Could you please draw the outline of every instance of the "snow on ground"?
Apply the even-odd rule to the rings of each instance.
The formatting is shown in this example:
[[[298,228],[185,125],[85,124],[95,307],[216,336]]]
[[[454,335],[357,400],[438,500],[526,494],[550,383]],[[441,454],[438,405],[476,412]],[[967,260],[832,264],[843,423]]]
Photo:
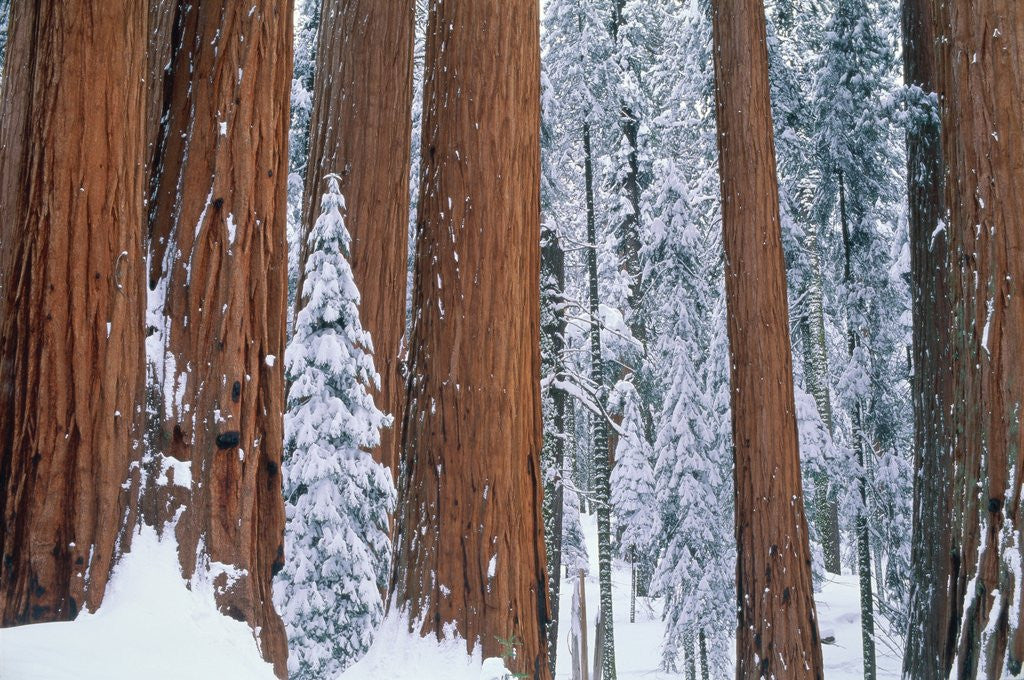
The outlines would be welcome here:
[[[212,591],[189,591],[180,575],[174,542],[159,542],[152,529],[146,528],[133,539],[133,548],[116,567],[100,610],[82,614],[73,622],[40,624],[0,629],[0,677],[4,680],[265,680],[276,680],[271,666],[262,660],[249,626],[222,615],[215,608]]]
[[[432,637],[421,637],[408,631],[407,617],[406,613],[391,613],[383,623],[367,655],[340,675],[338,680],[501,680],[507,673],[501,659],[494,658],[482,659],[478,647],[472,655],[468,655],[465,639],[453,634],[440,643]]]
[[[617,675],[620,680],[677,680],[686,676],[682,673],[667,673],[659,669],[660,655],[664,629],[661,619],[661,599],[638,598],[636,623],[629,623],[630,570],[627,563],[616,560],[613,567],[612,581]],[[816,596],[819,625],[822,637],[835,636],[834,644],[823,645],[826,680],[863,680],[861,641],[859,591],[856,575],[844,575],[830,579]],[[590,572],[585,583],[587,613],[590,621],[588,639],[591,658],[594,650],[594,632],[599,603],[596,516],[583,514],[581,518],[590,561]],[[571,601],[576,579],[563,579],[560,594],[560,624],[557,661],[556,680],[566,680],[572,677],[571,660],[569,648]],[[887,622],[876,620],[877,632],[876,637],[878,680],[898,680],[901,662],[900,645],[887,634]]]
[[[179,574],[174,544],[160,542],[148,527],[135,537],[133,549],[117,567],[102,607],[95,614],[83,613],[74,622],[42,624],[0,630],[0,679],[11,680],[168,680],[215,678],[219,680],[274,680],[271,666],[261,659],[248,626],[217,613],[211,592],[189,591]],[[338,680],[490,680],[501,676],[501,661],[467,654],[464,641],[454,636],[440,643],[408,633],[404,616],[391,616],[384,622],[368,655],[341,675]],[[659,600],[638,600],[636,623],[629,623],[629,565],[616,561],[613,577],[617,671],[621,680],[675,680],[683,675],[662,672],[658,667],[663,631]],[[855,575],[830,578],[816,598],[822,637],[835,636],[835,643],[823,646],[827,680],[858,680],[862,678],[859,593]],[[599,597],[595,517],[582,516],[591,566],[586,587],[591,652]],[[569,639],[573,579],[562,582],[557,680],[571,678]],[[899,645],[885,631],[887,627],[882,620],[877,641],[879,680],[896,680],[899,676]]]

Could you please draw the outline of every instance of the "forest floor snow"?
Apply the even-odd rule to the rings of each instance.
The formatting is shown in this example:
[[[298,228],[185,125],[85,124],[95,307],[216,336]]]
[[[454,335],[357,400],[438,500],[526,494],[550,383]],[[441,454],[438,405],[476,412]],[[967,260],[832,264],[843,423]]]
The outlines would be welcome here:
[[[0,680],[275,680],[272,666],[261,659],[248,625],[219,614],[215,606],[212,592],[188,590],[180,574],[174,541],[159,541],[151,529],[145,528],[133,538],[132,549],[114,570],[101,608],[96,613],[82,613],[72,622],[50,623],[0,629]]]
[[[100,611],[82,614],[74,622],[44,624],[0,629],[0,678],[7,680],[177,680],[185,679],[273,680],[272,667],[261,660],[248,627],[216,612],[212,593],[189,591],[180,577],[173,544],[159,542],[150,530],[135,536],[133,549],[116,569]],[[456,637],[440,644],[408,633],[403,621],[393,615],[384,623],[369,654],[341,676],[340,680],[477,680],[491,675],[479,655],[466,655],[464,642]],[[616,561],[612,577],[617,669],[620,680],[676,680],[683,675],[659,670],[664,629],[659,599],[638,599],[636,623],[629,623],[629,565]],[[834,636],[835,642],[823,647],[826,680],[861,680],[862,672],[859,592],[855,574],[831,578],[817,595],[817,607],[822,637]],[[593,516],[582,516],[591,566],[586,586],[590,649],[592,655],[598,602],[596,521]],[[557,680],[571,679],[569,644],[572,593],[576,579],[562,580]],[[886,632],[888,623],[881,620],[877,644],[879,680],[896,680],[899,676],[899,645]]]
[[[616,560],[613,565],[612,584],[617,677],[621,680],[679,680],[685,673],[668,673],[659,668],[664,631],[660,598],[638,598],[635,624],[629,621],[630,599],[630,572],[628,563]],[[823,645],[826,680],[863,680],[860,616],[859,589],[856,575],[844,575],[830,578],[816,595],[817,610],[822,637],[834,636],[834,643]],[[582,514],[581,519],[590,562],[590,570],[585,583],[587,612],[589,621],[588,642],[592,662],[594,643],[594,631],[599,602],[596,516]],[[578,579],[562,579],[560,597],[560,623],[557,660],[556,680],[570,680],[572,675],[569,641],[571,630],[572,595]],[[901,663],[901,644],[893,640],[888,631],[888,621],[876,621],[877,680],[898,680]]]

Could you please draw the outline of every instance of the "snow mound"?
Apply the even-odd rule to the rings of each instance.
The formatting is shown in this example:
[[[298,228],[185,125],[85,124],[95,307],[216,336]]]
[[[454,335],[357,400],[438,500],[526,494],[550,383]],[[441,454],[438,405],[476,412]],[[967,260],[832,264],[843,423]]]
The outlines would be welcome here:
[[[134,538],[132,552],[124,556],[112,575],[102,607],[95,613],[82,613],[72,622],[37,624],[0,630],[0,679],[9,680],[170,680],[217,678],[221,680],[276,680],[271,665],[263,661],[249,626],[218,613],[210,590],[189,591],[180,574],[174,541],[160,541],[153,530],[145,526]]]
[[[339,676],[336,680],[503,680],[512,677],[501,659],[494,658],[482,659],[479,647],[475,648],[472,654],[467,653],[466,641],[452,630],[447,632],[444,640],[440,641],[431,636],[425,637],[409,632],[407,614],[393,611],[383,621],[367,654]]]

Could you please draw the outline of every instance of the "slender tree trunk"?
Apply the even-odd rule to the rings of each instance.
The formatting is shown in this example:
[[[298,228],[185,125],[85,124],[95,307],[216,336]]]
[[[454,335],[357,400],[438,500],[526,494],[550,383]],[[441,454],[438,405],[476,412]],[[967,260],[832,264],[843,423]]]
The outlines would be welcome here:
[[[685,680],[696,680],[696,663],[697,641],[692,632],[687,632],[684,637],[683,647],[685,651],[684,664],[685,662]]]
[[[622,99],[619,103],[619,124],[622,138],[628,146],[626,165],[619,190],[624,193],[628,204],[628,211],[616,228],[618,232],[619,253],[624,268],[630,279],[630,289],[628,301],[630,315],[627,320],[631,333],[642,345],[646,343],[646,325],[641,309],[642,301],[643,273],[640,260],[640,186],[638,148],[639,119],[629,102]],[[614,0],[610,30],[613,43],[619,44],[619,33],[625,22],[624,13],[626,0]]]
[[[550,389],[552,439],[544,442],[555,473],[545,482],[544,495],[546,526],[546,539],[549,581],[550,620],[548,624],[548,651],[552,674],[555,670],[559,624],[559,612],[563,530],[567,395],[561,388],[553,385]],[[547,367],[558,380],[565,380],[563,358],[566,321],[563,307],[565,283],[564,251],[554,230],[544,230],[542,236],[541,265],[542,291],[546,291],[550,306],[548,322],[541,328],[551,359]]]
[[[324,175],[335,173],[341,177],[341,189],[347,204],[346,225],[352,237],[351,266],[361,298],[360,319],[373,340],[375,366],[381,376],[376,405],[396,418],[395,426],[383,430],[375,457],[389,467],[397,479],[400,422],[406,389],[399,368],[406,316],[412,80],[412,55],[415,15],[415,0],[325,0],[322,5],[317,45],[308,161],[306,168],[298,289],[303,285],[308,233],[319,215]]]
[[[147,520],[159,528],[174,526],[183,574],[212,580],[221,612],[248,623],[258,632],[263,655],[283,678],[287,653],[284,630],[271,601],[271,577],[283,564],[283,507],[280,470],[283,435],[283,358],[286,305],[285,181],[291,64],[292,2],[194,3],[179,0],[175,12],[170,62],[163,98],[163,125],[154,159],[151,216],[150,288],[156,301],[150,315],[163,318],[149,342],[157,346],[150,358],[162,380],[158,446],[148,463],[150,484],[143,497]],[[233,567],[231,576],[217,564]]]
[[[130,507],[130,494],[123,487],[139,454],[140,420],[135,408],[143,396],[143,178],[140,160],[143,150],[145,8],[126,0],[99,3],[44,0],[14,4],[0,113],[0,403],[0,548],[0,626],[72,619],[82,608],[95,609],[102,600],[113,560],[121,550],[118,538]]]
[[[719,158],[726,262],[725,270],[731,370],[736,517],[738,612],[736,678],[742,680],[756,677],[823,678],[823,671],[810,569],[810,555],[803,503],[793,389],[785,274],[781,238],[770,101],[764,8],[760,0],[714,0],[712,4]]]
[[[951,517],[953,467],[951,463],[952,437],[949,421],[952,393],[950,334],[952,320],[946,270],[947,250],[940,130],[938,122],[923,118],[907,133],[909,226],[910,233],[913,313],[913,392],[915,435],[913,532],[911,559],[909,621],[903,667],[904,680],[945,680],[949,675],[957,623],[956,593],[950,588],[958,582],[959,546],[954,544]],[[931,0],[902,0],[902,27],[905,82],[932,93],[937,90],[936,33],[935,9]]]
[[[958,593],[964,604],[954,669],[958,677],[1001,678],[1005,670],[1019,675],[1024,654],[1024,629],[1019,608],[1022,521],[1020,504],[1022,439],[1021,408],[1024,396],[1024,295],[1021,290],[1024,270],[1024,128],[1024,6],[1013,0],[953,0],[940,7],[940,87],[942,94],[942,147],[947,170],[945,197],[949,212],[948,255],[951,291],[955,297],[952,351],[956,357],[954,394],[960,405],[951,427],[958,436],[953,456],[964,456],[962,477],[958,473],[955,519],[962,521],[963,567],[959,582],[971,585]]]
[[[853,446],[862,473],[858,480],[858,487],[863,509],[858,510],[855,519],[855,528],[857,544],[857,557],[861,611],[863,667],[865,680],[875,680],[876,656],[875,651],[870,539],[867,521],[867,507],[868,503],[866,437],[864,429],[862,404],[859,399],[852,414]],[[852,243],[846,208],[844,179],[841,173],[839,179],[839,208],[844,249],[844,282],[849,290],[853,284],[852,269]],[[858,344],[858,330],[849,322],[848,333],[848,348],[850,360],[853,361]]]
[[[594,643],[601,651],[601,671],[605,680],[615,680],[616,676],[611,581],[611,572],[613,556],[610,516],[610,462],[606,417],[601,413],[591,413],[593,440],[593,505],[597,515],[600,600],[600,617],[605,623]],[[590,341],[591,379],[597,390],[596,400],[600,405],[605,401],[599,316],[596,221],[593,198],[593,172],[590,123],[584,123],[583,137],[584,145],[584,162],[587,208],[587,255],[589,310],[591,321],[589,336]]]
[[[409,387],[403,432],[404,463],[397,528],[396,601],[422,633],[440,637],[452,622],[471,648],[480,643],[484,657],[500,654],[499,638],[518,640],[515,669],[543,680],[550,677],[546,639],[549,612],[542,511],[539,321],[540,209],[540,120],[539,7],[531,0],[433,0],[428,21],[417,250],[415,268]]]
[[[804,326],[805,373],[808,387],[815,401],[817,410],[831,437],[834,433],[833,415],[828,380],[828,358],[824,322],[823,287],[816,225],[808,223],[806,227],[805,248],[808,258],[811,279],[808,286],[805,301],[807,312],[803,320]],[[825,570],[836,575],[841,574],[840,534],[839,529],[837,491],[831,486],[827,473],[815,476],[814,517],[823,549]]]
[[[580,643],[579,656],[579,666],[580,676],[582,680],[589,680],[588,627],[589,623],[586,611],[585,578],[584,572],[580,570],[578,579],[579,589],[579,601],[580,605],[579,616]]]
[[[635,623],[636,615],[637,581],[636,551],[635,546],[630,548],[631,589],[630,596],[630,623]]]
[[[701,629],[698,635],[699,650],[699,654],[701,670],[701,676],[702,680],[710,680],[710,670],[708,664],[708,659],[706,639],[703,629]]]

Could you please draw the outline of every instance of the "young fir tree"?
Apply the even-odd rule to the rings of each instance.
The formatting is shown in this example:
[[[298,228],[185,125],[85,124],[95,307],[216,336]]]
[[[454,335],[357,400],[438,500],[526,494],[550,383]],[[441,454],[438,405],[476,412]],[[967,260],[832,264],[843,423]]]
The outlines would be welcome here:
[[[612,507],[620,530],[619,543],[620,557],[629,561],[631,568],[631,592],[630,623],[635,621],[637,586],[637,568],[646,571],[652,559],[652,550],[658,530],[658,519],[655,498],[655,483],[651,460],[653,451],[646,438],[641,410],[642,403],[636,388],[626,379],[614,386],[609,407],[622,414],[615,463],[610,478]]]
[[[294,336],[286,351],[286,372],[291,383],[285,425],[284,491],[287,515],[286,548],[289,559],[277,579],[275,596],[287,628],[290,645],[289,671],[291,678],[314,679],[333,677],[366,651],[385,608],[380,592],[386,589],[391,557],[387,518],[395,504],[395,490],[389,473],[367,452],[379,444],[380,432],[391,420],[376,407],[368,389],[379,381],[371,356],[372,342],[359,320],[359,295],[348,260],[350,240],[342,215],[345,206],[336,175],[329,175],[320,215],[309,235],[305,283]]]

